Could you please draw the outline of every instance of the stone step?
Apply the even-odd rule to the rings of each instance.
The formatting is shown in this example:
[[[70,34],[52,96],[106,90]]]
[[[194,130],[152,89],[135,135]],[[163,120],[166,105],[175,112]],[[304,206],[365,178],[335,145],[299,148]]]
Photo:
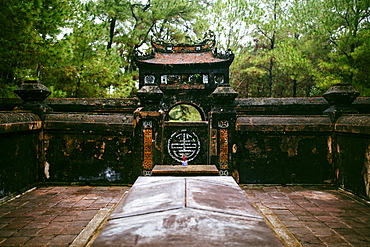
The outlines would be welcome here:
[[[186,166],[178,165],[155,165],[152,171],[152,175],[155,176],[201,176],[199,175],[215,176],[219,175],[219,171],[215,165],[190,165]]]

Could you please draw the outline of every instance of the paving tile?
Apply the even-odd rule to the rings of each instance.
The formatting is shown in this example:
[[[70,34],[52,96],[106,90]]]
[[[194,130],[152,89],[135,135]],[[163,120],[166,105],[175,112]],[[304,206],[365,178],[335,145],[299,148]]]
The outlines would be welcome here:
[[[23,227],[25,228],[22,229],[41,229],[46,227],[50,227],[48,222],[32,222],[27,225]]]
[[[89,220],[80,221],[78,220],[74,220],[76,221],[68,222],[69,223],[65,226],[68,227],[77,227],[81,226],[85,227],[84,226],[88,225],[89,221]]]
[[[67,227],[61,230],[60,234],[65,235],[76,235],[76,236],[86,227],[82,226],[68,227],[70,226]]]
[[[305,244],[325,244],[320,239],[313,234],[296,234],[295,236],[298,240],[300,242],[305,246],[307,245]]]
[[[290,220],[286,221],[284,220],[283,222],[285,226],[289,228],[290,227],[306,227],[306,224],[303,222],[294,220],[292,221],[288,221]]]
[[[324,224],[333,229],[342,229],[349,228],[351,227],[346,224],[342,222],[336,222],[330,221],[326,222],[325,220]]]
[[[329,228],[310,228],[310,229],[314,235],[319,237],[328,236],[326,237],[331,236],[337,236],[337,234]]]
[[[3,230],[4,230],[10,229],[8,230],[16,229],[14,230],[20,229],[29,224],[31,222],[25,221],[14,221],[12,222],[4,227],[3,226]]]
[[[44,228],[46,229],[42,229],[36,234],[39,236],[52,236],[57,235],[61,232],[63,228]]]
[[[12,229],[14,230],[9,229],[7,230],[1,229],[0,234],[0,238],[5,238],[9,237],[13,235],[18,231],[16,230]]]
[[[348,244],[348,242],[346,241],[341,237],[337,235],[332,235],[330,236],[321,236],[319,237],[324,243],[329,244],[336,244],[334,245],[343,244]]]
[[[370,207],[357,201],[341,191],[318,186],[305,187],[301,186],[240,186],[255,205],[270,209],[296,238],[300,240],[303,246],[370,246]],[[62,239],[69,241],[74,237],[85,227],[100,208],[111,208],[118,202],[124,192],[129,190],[129,187],[95,187],[85,186],[81,187],[57,186],[38,188],[10,202],[0,205],[0,245],[4,246],[4,241],[21,241],[27,238],[29,239],[24,246],[68,246]],[[54,243],[48,243],[55,238]],[[55,237],[64,235],[69,237]],[[56,233],[60,235],[47,235]],[[334,236],[330,235],[334,231]],[[316,221],[311,218],[315,217]]]
[[[28,236],[30,237],[38,235],[36,234],[42,229],[22,229],[20,230],[16,232],[15,232],[13,236]]]
[[[370,243],[368,239],[359,235],[348,235],[344,236],[345,240],[352,244],[358,245],[362,245],[362,246],[366,245],[370,246]]]
[[[72,221],[78,216],[73,215],[61,216],[60,215],[56,216],[53,220],[53,222],[63,222],[68,221]]]
[[[10,237],[5,240],[5,241],[0,244],[0,246],[21,246],[25,244],[30,238],[31,237],[27,237],[17,236],[15,237]]]
[[[305,227],[288,227],[288,229],[291,233],[296,234],[311,234],[312,232],[311,230]]]
[[[39,223],[43,222],[45,223],[50,222],[58,216],[54,215],[42,215],[38,217],[37,217],[32,221],[37,222],[41,222]]]
[[[55,237],[52,235],[46,235],[42,236],[37,236],[33,237],[28,241],[25,244],[25,246],[46,246],[51,240],[51,239]]]
[[[76,235],[72,234],[70,235],[58,235],[53,238],[48,244],[48,245],[53,246],[69,246],[73,241],[76,237]]]
[[[360,234],[360,235],[366,237],[370,242],[370,228],[366,228],[368,229],[355,229],[356,232]]]
[[[323,246],[332,247],[345,247],[352,246],[352,247],[354,246],[349,243],[337,243],[331,244],[333,243],[328,243],[325,245]]]
[[[314,216],[298,215],[297,218],[302,221],[307,222],[319,222],[319,220],[315,217]]]

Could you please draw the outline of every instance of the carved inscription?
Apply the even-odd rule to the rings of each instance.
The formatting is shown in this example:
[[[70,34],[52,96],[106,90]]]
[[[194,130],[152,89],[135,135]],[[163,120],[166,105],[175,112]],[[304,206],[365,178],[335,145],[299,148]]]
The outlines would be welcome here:
[[[148,128],[144,129],[144,155],[143,164],[143,168],[148,170],[151,169],[152,169],[152,130],[151,128]]]
[[[193,132],[189,132],[186,130],[182,130],[173,133],[168,141],[167,148],[168,146],[168,152],[170,156],[170,157],[179,162],[181,162],[183,156],[186,156],[187,160],[190,161],[194,160],[199,153],[200,151],[200,142],[198,136]]]
[[[228,129],[221,129],[219,130],[220,136],[220,168],[223,169],[228,169]]]

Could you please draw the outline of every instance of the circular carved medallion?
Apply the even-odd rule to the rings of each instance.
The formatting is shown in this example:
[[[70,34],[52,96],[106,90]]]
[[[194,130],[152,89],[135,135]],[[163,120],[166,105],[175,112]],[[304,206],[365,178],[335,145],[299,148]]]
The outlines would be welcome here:
[[[168,141],[168,152],[171,157],[175,160],[179,162],[183,161],[182,160],[182,157],[185,155],[188,161],[190,161],[194,160],[199,153],[200,149],[200,142],[198,136],[193,132],[189,132],[186,130],[182,130],[173,133]]]

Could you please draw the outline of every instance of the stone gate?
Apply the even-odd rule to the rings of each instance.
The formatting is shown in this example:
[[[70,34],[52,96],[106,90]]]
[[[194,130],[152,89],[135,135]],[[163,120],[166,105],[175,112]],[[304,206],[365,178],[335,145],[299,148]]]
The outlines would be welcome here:
[[[213,34],[209,33],[202,42],[191,44],[175,44],[158,41],[152,42],[153,50],[152,54],[137,54],[136,63],[139,68],[139,81],[140,89],[137,94],[140,99],[141,107],[136,111],[135,115],[140,127],[137,132],[141,134],[138,146],[142,145],[142,166],[145,174],[149,174],[154,165],[172,165],[179,164],[184,156],[193,165],[204,165],[215,164],[224,174],[228,171],[230,164],[230,155],[231,148],[229,143],[234,134],[236,115],[234,100],[238,94],[229,86],[229,67],[235,57],[231,51],[221,53],[214,49],[215,41]]]

